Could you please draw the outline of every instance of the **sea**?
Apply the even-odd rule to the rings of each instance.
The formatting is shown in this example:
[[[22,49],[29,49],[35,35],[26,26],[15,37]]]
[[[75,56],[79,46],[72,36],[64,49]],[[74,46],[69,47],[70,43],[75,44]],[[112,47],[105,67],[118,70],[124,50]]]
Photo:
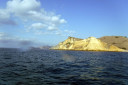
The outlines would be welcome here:
[[[54,50],[46,50],[36,49],[24,50],[8,48],[1,48],[0,51],[0,85],[128,85],[128,53],[126,52],[108,52],[80,51],[74,51]]]

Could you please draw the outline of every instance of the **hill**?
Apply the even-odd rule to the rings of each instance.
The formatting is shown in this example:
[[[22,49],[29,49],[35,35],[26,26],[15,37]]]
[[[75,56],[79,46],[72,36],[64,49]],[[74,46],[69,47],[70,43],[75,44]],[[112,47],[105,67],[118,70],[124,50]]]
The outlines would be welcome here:
[[[128,38],[123,36],[106,36],[99,38],[100,40],[109,44],[114,45],[122,49],[127,50],[128,50]]]
[[[94,37],[90,37],[86,39],[81,39],[72,37],[68,37],[68,39],[64,40],[66,41],[61,42],[56,46],[52,47],[52,49],[67,50],[78,50],[93,51],[123,51],[123,49],[121,49],[113,45],[109,44],[106,43],[101,41],[102,40],[97,39]]]

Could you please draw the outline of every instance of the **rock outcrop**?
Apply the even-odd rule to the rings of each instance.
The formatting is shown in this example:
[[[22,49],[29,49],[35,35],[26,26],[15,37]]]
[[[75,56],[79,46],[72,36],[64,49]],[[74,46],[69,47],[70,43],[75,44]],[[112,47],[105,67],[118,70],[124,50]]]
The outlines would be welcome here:
[[[97,39],[94,37],[90,37],[87,39],[82,39],[71,37],[69,37],[69,38],[62,42],[61,42],[56,46],[52,47],[52,49],[65,50],[78,50],[93,51],[124,51],[124,50],[117,47],[113,45],[109,44],[106,43],[101,41],[102,40]]]
[[[64,40],[66,41],[61,42],[56,46],[52,47],[52,49],[63,49],[68,50],[69,48],[69,50],[73,48],[72,46],[73,46],[76,41],[84,40],[82,39],[81,39],[73,37],[68,37],[68,39]]]

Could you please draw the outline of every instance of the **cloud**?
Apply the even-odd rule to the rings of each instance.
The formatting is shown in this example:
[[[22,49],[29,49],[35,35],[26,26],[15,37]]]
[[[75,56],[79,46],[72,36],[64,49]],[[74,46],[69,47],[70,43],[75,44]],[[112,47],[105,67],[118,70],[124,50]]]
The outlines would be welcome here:
[[[24,40],[10,39],[0,39],[0,47],[14,48],[28,48],[35,45],[36,43],[33,42],[28,40]]]
[[[65,33],[73,34],[75,32],[67,30],[66,32],[66,30],[62,30],[60,29],[63,24],[67,23],[67,21],[63,18],[61,18],[61,15],[56,14],[53,12],[49,12],[44,9],[44,7],[43,9],[39,0],[9,0],[6,4],[6,8],[4,9],[0,9],[0,25],[3,24],[7,26],[8,25],[22,25],[22,26],[24,25],[24,30],[25,28],[26,32],[30,32],[31,33],[40,35],[41,34],[54,34],[61,35],[62,33],[66,34]],[[24,24],[21,23],[22,21]],[[16,21],[14,20],[18,20]],[[19,20],[19,23],[18,21]],[[61,31],[63,32],[60,32]]]
[[[61,19],[61,16],[60,15],[56,15],[56,14],[52,12],[48,12],[42,8],[41,7],[41,3],[37,0],[11,0],[7,2],[6,7],[5,9],[0,9],[0,22],[1,24],[5,24],[9,25],[10,24],[14,25],[16,24],[14,20],[13,18],[19,18],[17,19],[23,20],[23,22],[28,23],[30,23],[25,25],[28,25],[28,29],[31,30],[36,29],[34,30],[38,30],[42,28],[42,29],[45,28],[45,29],[50,31],[57,30],[61,24],[66,23],[66,20],[65,19]],[[14,17],[12,18],[10,17]]]
[[[31,11],[35,11],[39,10],[40,6],[40,2],[36,0],[10,0],[12,1],[8,1],[7,4],[7,8],[9,11],[9,12],[13,13],[17,16],[24,17],[22,16],[27,15],[27,12]]]
[[[38,30],[42,29],[51,30],[49,31],[53,30],[57,30],[56,26],[53,24],[49,25],[51,26],[41,23],[33,23],[29,28],[29,29],[33,29]]]
[[[32,41],[24,40],[18,43],[21,45],[26,46],[31,46],[32,43],[33,45],[33,42]]]
[[[0,32],[0,47],[14,48],[23,48],[36,47],[43,45],[45,44],[41,43],[43,44],[37,43],[36,41],[21,39],[22,38],[18,38],[8,34]]]
[[[77,33],[75,31],[69,30],[64,30],[64,32],[71,34]]]
[[[61,36],[73,36],[76,32],[72,30],[66,30],[68,29],[64,30],[59,30],[55,31],[55,34]]]
[[[54,31],[59,30],[60,25],[66,23],[66,20],[60,18],[61,16],[60,15],[56,15],[53,13],[45,12],[47,11],[43,10],[39,12],[35,11],[30,11],[28,12],[29,14],[28,18],[33,20],[34,21],[39,22],[37,23],[30,24],[32,25],[28,27],[29,29],[32,28],[40,31],[41,27],[43,29],[44,29],[48,31]],[[38,28],[37,25],[40,27],[40,29],[35,29]],[[32,26],[35,25],[37,26]]]
[[[31,29],[38,29],[45,28],[47,26],[45,24],[39,23],[34,23],[28,28]]]
[[[7,10],[3,9],[0,9],[0,21],[9,19],[10,16]]]
[[[0,39],[6,36],[5,33],[0,32]]]
[[[0,9],[0,24],[2,25],[6,24],[5,25],[7,24],[12,25],[16,25],[16,23],[12,20],[10,19],[10,15],[8,11],[5,9]]]
[[[52,12],[48,12],[42,8],[41,7],[41,3],[37,0],[10,0],[9,2],[8,0],[7,4],[6,9],[0,9],[0,19],[1,19],[0,23],[9,24],[13,24],[14,26],[15,22],[15,21],[9,17],[19,18],[17,19],[19,19],[26,23],[25,25],[27,25],[27,32],[32,32],[30,31],[36,32],[40,31],[45,32],[45,30],[50,32],[58,30],[61,25],[67,22],[65,19],[61,18],[61,15],[56,15],[56,14]],[[30,24],[27,24],[28,23]]]
[[[0,24],[3,25],[13,25],[13,26],[18,24],[14,21],[12,20],[3,20],[5,21],[0,21]]]

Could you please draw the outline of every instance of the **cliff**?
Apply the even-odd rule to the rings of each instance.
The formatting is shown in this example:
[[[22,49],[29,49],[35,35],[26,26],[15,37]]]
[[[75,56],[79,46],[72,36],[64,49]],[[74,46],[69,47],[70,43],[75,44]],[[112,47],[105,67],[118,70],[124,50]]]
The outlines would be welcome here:
[[[56,46],[52,47],[52,49],[67,50],[78,50],[93,51],[123,51],[123,49],[121,49],[113,45],[109,44],[106,43],[101,41],[102,40],[97,39],[94,37],[90,37],[87,39],[82,39],[71,37],[70,37],[64,41],[60,43]]]
[[[57,45],[51,48],[54,49],[63,49],[67,50],[68,49],[72,49],[72,47],[76,41],[84,40],[82,39],[81,39],[73,37],[68,37],[68,39],[64,40],[66,41],[61,42]]]

